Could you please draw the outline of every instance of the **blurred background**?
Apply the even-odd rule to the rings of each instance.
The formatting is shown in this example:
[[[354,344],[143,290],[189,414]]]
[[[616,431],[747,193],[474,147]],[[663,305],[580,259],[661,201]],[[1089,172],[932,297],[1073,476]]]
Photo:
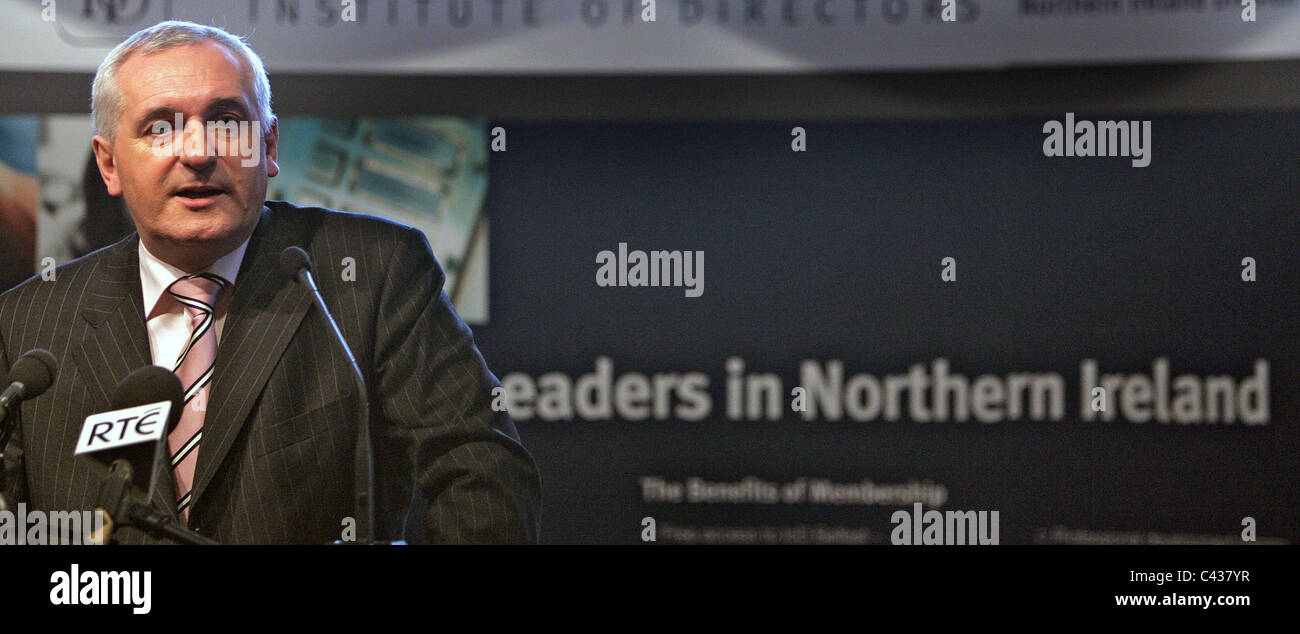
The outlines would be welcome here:
[[[189,19],[245,35],[267,64],[281,126],[281,174],[271,181],[268,197],[389,217],[422,229],[449,275],[447,289],[495,374],[504,380],[521,436],[543,471],[543,541],[554,543],[639,543],[651,517],[660,543],[889,543],[898,510],[998,511],[1000,543],[1241,543],[1247,517],[1259,543],[1300,540],[1298,352],[1300,103],[1300,2],[1293,0],[748,0],[371,0],[367,2],[77,0],[0,0],[0,289],[117,240],[134,230],[120,200],[107,195],[90,156],[89,82],[109,48],[143,26],[167,19]],[[1126,157],[1047,156],[1045,124],[1070,120],[1148,123],[1151,163],[1138,168]],[[702,296],[678,288],[599,285],[599,253],[626,250],[702,253]],[[889,408],[888,377],[936,376],[941,359],[948,373],[993,387],[981,397],[954,391],[943,398],[994,403],[989,416],[939,419],[938,389],[904,388]],[[1059,378],[1058,410],[1011,406],[1017,374]],[[1108,415],[1092,413],[1088,363],[1114,378]],[[795,411],[797,387],[813,392],[814,412]]]

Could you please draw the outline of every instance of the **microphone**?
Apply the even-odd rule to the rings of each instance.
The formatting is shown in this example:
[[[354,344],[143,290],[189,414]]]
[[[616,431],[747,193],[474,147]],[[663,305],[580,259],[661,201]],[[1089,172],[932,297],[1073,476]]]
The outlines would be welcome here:
[[[9,505],[8,496],[12,493],[9,489],[8,480],[11,470],[16,472],[21,461],[21,449],[15,448],[12,454],[7,454],[9,439],[19,420],[17,407],[23,400],[38,397],[50,388],[57,375],[57,361],[51,353],[43,349],[33,349],[23,354],[15,361],[8,374],[6,387],[0,393],[0,510],[6,510]]]
[[[25,353],[16,360],[9,372],[7,379],[7,385],[0,394],[0,423],[4,422],[16,406],[24,400],[37,397],[49,389],[57,375],[57,361],[51,353],[43,349],[34,349]],[[0,435],[0,449],[8,437],[8,426]]]
[[[111,399],[112,410],[87,416],[75,453],[97,465],[101,474],[101,484],[95,505],[107,518],[103,532],[92,537],[99,543],[107,543],[116,524],[137,526],[154,535],[171,537],[187,543],[216,543],[185,528],[160,511],[138,501],[142,491],[133,481],[139,474],[148,473],[149,481],[146,500],[152,499],[157,483],[157,467],[167,454],[167,437],[179,422],[184,404],[184,389],[175,374],[159,366],[144,366],[132,372],[118,384]]]
[[[357,522],[357,543],[370,543],[373,538],[374,514],[374,460],[371,445],[368,392],[359,366],[345,338],[321,296],[312,273],[312,262],[309,255],[300,247],[290,245],[281,252],[279,260],[282,271],[302,285],[311,293],[314,303],[325,319],[336,341],[341,348],[352,370],[354,381],[360,397],[358,438],[356,447],[354,488],[356,509],[360,517]]]
[[[88,455],[101,464],[110,465],[118,459],[126,460],[131,469],[132,478],[142,473],[148,473],[147,499],[152,499],[157,485],[156,478],[157,467],[168,453],[166,439],[178,424],[184,407],[184,389],[178,377],[172,372],[162,367],[150,365],[138,368],[120,382],[113,394],[110,406],[112,410],[123,410],[163,402],[170,402],[165,430],[153,444],[141,443],[123,446],[119,449],[96,452]]]

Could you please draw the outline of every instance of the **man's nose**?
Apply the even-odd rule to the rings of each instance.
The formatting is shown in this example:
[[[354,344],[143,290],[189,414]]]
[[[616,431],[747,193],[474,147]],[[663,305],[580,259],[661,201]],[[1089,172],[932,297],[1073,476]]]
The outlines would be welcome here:
[[[206,169],[214,163],[216,158],[207,142],[206,127],[201,121],[191,121],[185,128],[183,132],[180,158],[183,163],[192,169],[199,171]]]

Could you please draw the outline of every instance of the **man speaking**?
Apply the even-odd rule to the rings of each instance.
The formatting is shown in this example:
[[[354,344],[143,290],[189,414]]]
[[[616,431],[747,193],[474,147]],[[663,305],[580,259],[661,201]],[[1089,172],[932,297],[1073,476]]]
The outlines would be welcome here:
[[[24,456],[15,497],[36,510],[93,509],[100,476],[73,453],[84,418],[108,410],[116,385],[136,368],[152,364],[170,369],[181,379],[186,401],[179,423],[166,437],[171,460],[158,467],[153,505],[190,529],[223,543],[326,543],[340,539],[356,520],[360,395],[350,362],[308,288],[279,262],[285,248],[299,246],[310,256],[321,295],[349,346],[368,390],[375,475],[376,538],[399,539],[415,493],[426,501],[423,524],[428,542],[535,542],[538,536],[540,478],[507,413],[492,410],[492,389],[499,386],[441,288],[445,277],[420,231],[378,218],[265,200],[268,178],[276,176],[278,131],[262,60],[239,39],[217,28],[170,20],[138,32],[108,53],[93,83],[94,154],[109,194],[124,198],[138,233],[0,295],[0,378],[26,349],[48,348],[61,363],[57,379],[46,394],[22,405],[22,423],[15,436]],[[132,528],[117,531],[120,543],[149,543],[155,539]]]

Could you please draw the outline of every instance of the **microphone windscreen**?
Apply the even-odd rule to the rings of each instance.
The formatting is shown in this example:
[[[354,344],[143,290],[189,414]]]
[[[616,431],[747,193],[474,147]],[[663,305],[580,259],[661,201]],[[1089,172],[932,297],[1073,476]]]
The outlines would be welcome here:
[[[289,277],[296,277],[299,271],[304,268],[312,271],[312,262],[309,255],[301,248],[297,246],[289,246],[282,251],[279,258],[279,262],[283,273]]]
[[[7,383],[21,382],[24,387],[24,398],[30,399],[39,396],[49,389],[57,375],[57,361],[51,353],[43,349],[34,349],[23,354],[12,366],[7,378]]]
[[[167,429],[169,434],[178,422],[184,406],[184,389],[178,377],[172,372],[160,366],[144,366],[132,372],[118,384],[111,401],[111,410],[123,409],[163,401],[171,401],[171,406]]]

